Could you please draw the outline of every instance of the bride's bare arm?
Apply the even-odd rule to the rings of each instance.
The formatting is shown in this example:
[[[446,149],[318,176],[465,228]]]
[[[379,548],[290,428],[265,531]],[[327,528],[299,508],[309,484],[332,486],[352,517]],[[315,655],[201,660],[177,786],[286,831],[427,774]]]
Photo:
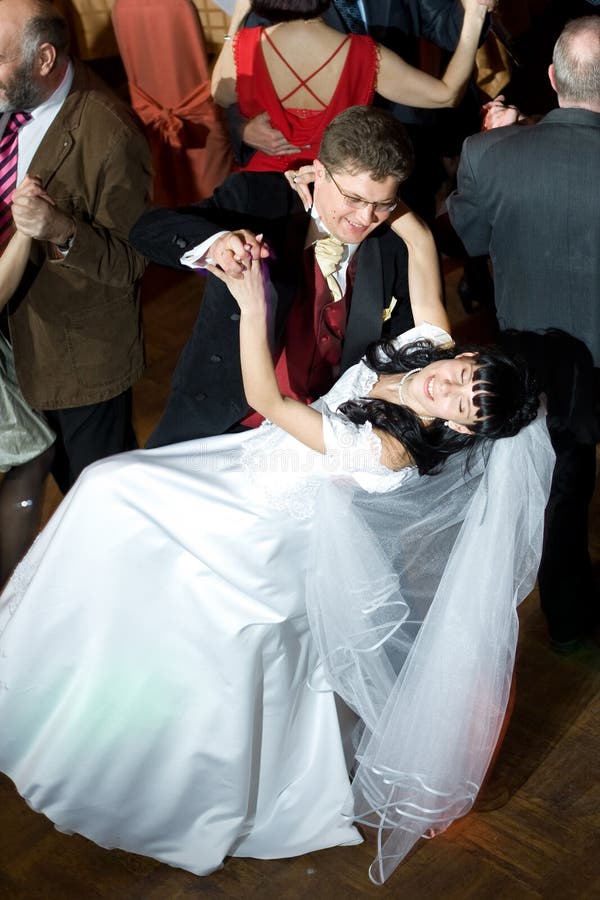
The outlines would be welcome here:
[[[244,389],[248,403],[255,410],[312,449],[321,453],[325,452],[322,417],[320,413],[302,403],[282,395],[276,380],[271,352],[268,343],[266,321],[267,312],[262,267],[261,261],[248,256],[243,278],[232,278],[215,266],[207,266],[207,270],[226,284],[240,307],[240,355]]]
[[[250,406],[272,422],[312,449],[320,453],[326,453],[323,429],[323,419],[320,413],[302,403],[281,394],[276,378],[267,336],[267,311],[263,275],[263,265],[260,259],[254,259],[248,254],[244,276],[235,278],[211,265],[206,266],[207,270],[226,284],[240,308],[240,356],[243,381],[246,398]],[[414,465],[403,445],[389,434],[375,429],[382,441],[381,463],[389,469],[397,470]]]
[[[19,231],[15,231],[0,258],[0,310],[4,307],[16,290],[20,282],[26,267],[31,247],[32,239]],[[29,197],[40,197],[49,203],[53,203],[41,186],[39,180],[26,175],[13,195],[12,202],[18,203],[23,199]]]
[[[30,251],[32,239],[17,231],[11,238],[0,258],[0,310],[4,307],[17,288],[25,270]]]
[[[450,323],[443,302],[442,284],[437,249],[431,231],[424,221],[400,200],[398,206],[388,221],[391,228],[405,243],[408,249],[408,276],[410,303],[415,326],[425,323],[435,325],[450,333]]]

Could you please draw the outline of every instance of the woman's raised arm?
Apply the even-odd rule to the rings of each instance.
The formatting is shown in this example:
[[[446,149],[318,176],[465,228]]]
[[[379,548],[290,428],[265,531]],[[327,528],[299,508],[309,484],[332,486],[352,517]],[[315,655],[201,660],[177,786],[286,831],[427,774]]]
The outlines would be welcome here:
[[[487,10],[492,6],[491,0],[463,0],[465,10],[462,29],[456,49],[443,75],[438,79],[406,63],[403,59],[379,44],[380,63],[376,89],[386,99],[409,106],[425,108],[453,107],[460,101],[472,72],[481,31]]]

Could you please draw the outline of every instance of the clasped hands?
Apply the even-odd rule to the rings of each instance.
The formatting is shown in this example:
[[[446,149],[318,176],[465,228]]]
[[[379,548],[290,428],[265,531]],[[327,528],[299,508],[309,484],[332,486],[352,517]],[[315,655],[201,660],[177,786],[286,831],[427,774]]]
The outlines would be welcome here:
[[[264,259],[269,257],[269,247],[264,243],[262,235],[256,235],[247,229],[242,229],[232,232],[227,232],[215,240],[209,249],[208,256],[211,261],[203,267],[216,276],[220,272],[232,278],[241,279],[250,266],[250,262],[255,259]]]
[[[207,263],[206,269],[225,284],[236,301],[241,311],[247,314],[257,314],[264,319],[265,301],[262,255],[254,245],[246,244],[237,265],[243,267],[243,271],[239,274],[233,271],[226,271],[222,267]],[[255,237],[259,249],[268,249],[261,244],[262,236]]]
[[[13,195],[12,204],[12,214],[16,228],[25,235],[37,240],[48,241],[57,245],[64,245],[74,233],[74,223],[71,216],[57,208],[54,202],[42,187],[41,181],[38,177],[26,175]]]
[[[506,103],[504,95],[500,94],[493,100],[483,104],[482,109],[484,113],[482,123],[482,132],[496,128],[515,124],[524,118],[517,107]]]

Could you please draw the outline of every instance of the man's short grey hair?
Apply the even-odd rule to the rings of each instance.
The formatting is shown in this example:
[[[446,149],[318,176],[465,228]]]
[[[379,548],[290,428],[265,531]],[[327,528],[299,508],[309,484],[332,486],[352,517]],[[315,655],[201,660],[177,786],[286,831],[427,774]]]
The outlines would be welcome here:
[[[35,0],[34,4],[35,14],[26,24],[23,31],[22,53],[25,60],[29,61],[33,60],[39,46],[44,43],[48,43],[54,46],[59,56],[67,54],[69,45],[69,35],[67,22],[54,6],[46,0]]]
[[[567,23],[556,43],[553,54],[554,75],[557,93],[562,103],[578,106],[596,105],[600,103],[600,16],[586,16]],[[584,48],[578,38],[587,37],[588,44]]]

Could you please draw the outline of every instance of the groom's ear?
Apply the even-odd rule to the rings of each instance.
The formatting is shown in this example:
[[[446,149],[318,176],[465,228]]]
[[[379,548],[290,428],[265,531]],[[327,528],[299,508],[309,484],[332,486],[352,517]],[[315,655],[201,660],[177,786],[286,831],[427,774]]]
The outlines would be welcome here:
[[[313,159],[313,165],[315,172],[315,181],[320,181],[324,178],[326,174],[326,170],[322,163],[317,159]]]

